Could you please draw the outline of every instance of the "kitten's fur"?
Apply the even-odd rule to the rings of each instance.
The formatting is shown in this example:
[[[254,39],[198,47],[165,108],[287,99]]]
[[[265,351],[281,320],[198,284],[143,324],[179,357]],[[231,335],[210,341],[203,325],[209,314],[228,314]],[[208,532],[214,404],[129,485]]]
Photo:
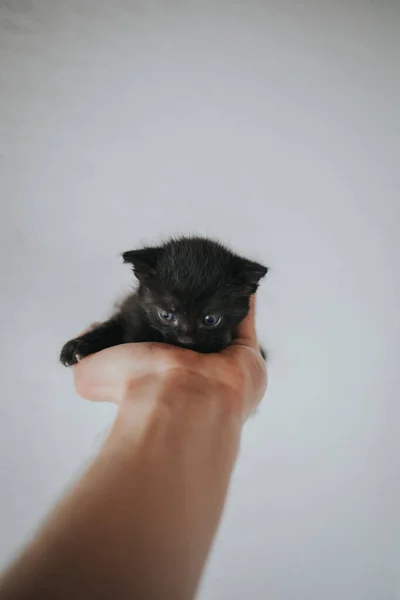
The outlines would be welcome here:
[[[217,352],[230,344],[236,328],[248,313],[250,296],[256,292],[260,280],[269,270],[264,266],[235,254],[217,242],[205,238],[185,237],[171,240],[161,246],[129,251],[123,254],[124,262],[131,264],[139,283],[138,289],[127,297],[117,312],[108,320],[81,336],[66,343],[61,351],[60,360],[66,367],[75,364],[84,357],[101,350],[121,343],[151,341],[163,342],[192,349],[204,353]],[[210,323],[216,319],[220,319],[219,323]]]

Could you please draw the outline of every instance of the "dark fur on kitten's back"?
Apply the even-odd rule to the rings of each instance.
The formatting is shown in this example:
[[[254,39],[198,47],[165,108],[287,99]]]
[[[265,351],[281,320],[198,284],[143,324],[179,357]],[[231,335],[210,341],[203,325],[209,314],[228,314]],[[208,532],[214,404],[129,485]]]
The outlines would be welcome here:
[[[164,342],[205,353],[217,352],[230,344],[236,328],[248,313],[250,296],[256,292],[260,279],[268,273],[265,266],[237,255],[219,243],[205,238],[187,238],[173,239],[161,246],[129,251],[123,254],[124,262],[131,264],[139,283],[138,289],[127,297],[117,312],[107,321],[79,337],[71,340],[63,346],[59,360],[66,366],[73,365],[82,358],[106,348],[123,343],[150,341]]]

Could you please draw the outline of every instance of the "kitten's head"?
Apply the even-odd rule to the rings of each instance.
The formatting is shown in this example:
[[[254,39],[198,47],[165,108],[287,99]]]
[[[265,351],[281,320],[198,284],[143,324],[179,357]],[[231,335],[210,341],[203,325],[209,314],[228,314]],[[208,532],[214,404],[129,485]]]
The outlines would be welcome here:
[[[161,246],[129,251],[123,254],[124,262],[130,263],[140,283],[138,294],[149,324],[163,335],[165,342],[203,352],[216,352],[230,344],[234,330],[247,314],[249,307],[249,298],[256,290],[260,280],[267,272],[267,268],[260,264],[238,256],[217,242],[202,238],[181,238],[172,240]]]

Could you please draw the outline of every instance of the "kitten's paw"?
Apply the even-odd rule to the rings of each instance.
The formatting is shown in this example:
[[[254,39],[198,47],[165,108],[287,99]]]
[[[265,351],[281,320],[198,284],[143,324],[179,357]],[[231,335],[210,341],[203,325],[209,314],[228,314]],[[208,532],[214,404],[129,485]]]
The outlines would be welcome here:
[[[60,362],[65,366],[71,366],[76,364],[83,358],[89,354],[88,350],[88,346],[85,341],[79,338],[68,341],[63,347],[60,354]]]

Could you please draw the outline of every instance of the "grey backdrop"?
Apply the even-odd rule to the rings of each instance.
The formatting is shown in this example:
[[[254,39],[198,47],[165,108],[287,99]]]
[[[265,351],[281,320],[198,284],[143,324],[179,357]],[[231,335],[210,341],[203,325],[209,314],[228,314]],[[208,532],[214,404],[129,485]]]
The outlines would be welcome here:
[[[70,336],[106,313],[113,300],[130,287],[130,274],[117,257],[121,251],[183,231],[216,235],[272,267],[258,299],[259,335],[270,351],[270,387],[261,411],[247,425],[224,519],[199,596],[203,600],[393,600],[399,555],[398,469],[399,309],[399,225],[400,7],[398,2],[337,1],[159,2],[119,0],[2,0],[0,39],[1,277],[0,554],[3,565],[96,448],[114,413],[112,407],[88,404],[74,396],[70,374],[56,363],[60,344]]]

